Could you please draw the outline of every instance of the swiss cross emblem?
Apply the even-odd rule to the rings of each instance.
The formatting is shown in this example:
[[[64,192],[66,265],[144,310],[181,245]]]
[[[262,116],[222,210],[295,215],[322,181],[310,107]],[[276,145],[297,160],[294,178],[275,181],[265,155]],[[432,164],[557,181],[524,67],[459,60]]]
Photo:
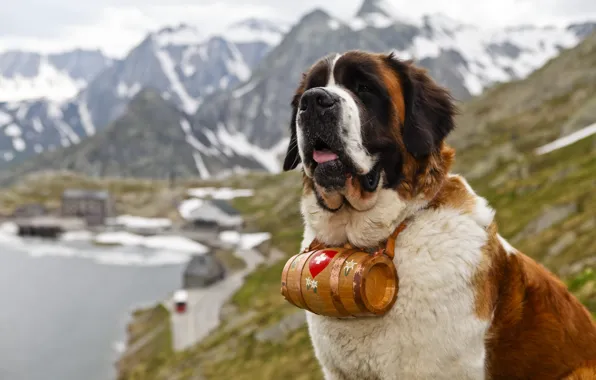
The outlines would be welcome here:
[[[309,265],[309,269],[311,276],[312,274],[313,279],[328,266],[329,263],[338,252],[334,250],[323,250],[314,254],[310,261]]]

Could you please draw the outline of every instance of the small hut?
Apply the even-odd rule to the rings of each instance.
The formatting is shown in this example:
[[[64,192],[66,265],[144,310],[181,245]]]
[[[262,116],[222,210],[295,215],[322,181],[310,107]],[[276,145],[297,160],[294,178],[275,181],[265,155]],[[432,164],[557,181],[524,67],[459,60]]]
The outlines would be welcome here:
[[[240,230],[244,223],[243,219],[239,211],[232,207],[227,201],[218,199],[211,199],[204,201],[196,208],[190,212],[186,219],[187,219],[193,228],[203,230],[212,230],[218,232],[225,230]]]
[[[69,189],[63,193],[62,202],[61,213],[63,217],[70,217],[83,218],[86,222],[88,226],[92,226],[105,225],[106,219],[113,215],[113,202],[110,196],[109,192],[100,190],[91,190]]]
[[[201,287],[205,287],[225,278],[225,266],[217,259],[215,255],[211,253],[206,254],[194,255],[188,263],[183,274],[183,288],[186,289]]]

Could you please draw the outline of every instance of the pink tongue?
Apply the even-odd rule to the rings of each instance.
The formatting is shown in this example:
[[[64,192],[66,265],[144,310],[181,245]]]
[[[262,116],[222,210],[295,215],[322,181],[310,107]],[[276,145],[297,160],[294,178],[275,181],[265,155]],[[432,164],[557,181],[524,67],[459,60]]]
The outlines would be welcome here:
[[[334,160],[338,158],[337,154],[334,153],[329,151],[321,151],[315,150],[313,153],[313,158],[318,164],[323,163]]]

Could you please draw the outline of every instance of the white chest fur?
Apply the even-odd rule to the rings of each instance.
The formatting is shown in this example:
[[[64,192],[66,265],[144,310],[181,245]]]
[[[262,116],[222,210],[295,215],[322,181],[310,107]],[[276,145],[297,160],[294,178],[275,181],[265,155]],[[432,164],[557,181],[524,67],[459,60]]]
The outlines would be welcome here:
[[[485,352],[484,341],[489,322],[478,319],[474,312],[475,295],[472,283],[472,277],[482,258],[481,248],[487,241],[487,232],[474,218],[457,210],[440,209],[421,211],[400,235],[397,241],[395,262],[400,280],[398,298],[396,303],[389,313],[382,317],[348,320],[341,320],[319,316],[307,312],[307,320],[316,355],[323,367],[326,379],[366,379],[383,380],[406,379],[484,379]],[[305,230],[305,241],[311,238],[312,232]]]

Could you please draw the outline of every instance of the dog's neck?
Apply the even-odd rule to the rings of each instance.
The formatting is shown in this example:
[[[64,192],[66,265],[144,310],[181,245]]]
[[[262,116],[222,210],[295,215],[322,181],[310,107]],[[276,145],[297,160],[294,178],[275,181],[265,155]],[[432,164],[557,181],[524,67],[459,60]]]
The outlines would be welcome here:
[[[415,218],[417,212],[425,208],[430,202],[422,197],[408,200],[403,200],[395,190],[384,189],[379,192],[378,201],[374,207],[366,211],[358,211],[347,207],[335,212],[331,212],[320,209],[313,194],[307,194],[302,200],[301,209],[305,222],[305,234],[302,249],[306,248],[315,239],[327,246],[341,246],[348,244],[366,251],[373,251],[383,244],[397,227],[407,219]]]

